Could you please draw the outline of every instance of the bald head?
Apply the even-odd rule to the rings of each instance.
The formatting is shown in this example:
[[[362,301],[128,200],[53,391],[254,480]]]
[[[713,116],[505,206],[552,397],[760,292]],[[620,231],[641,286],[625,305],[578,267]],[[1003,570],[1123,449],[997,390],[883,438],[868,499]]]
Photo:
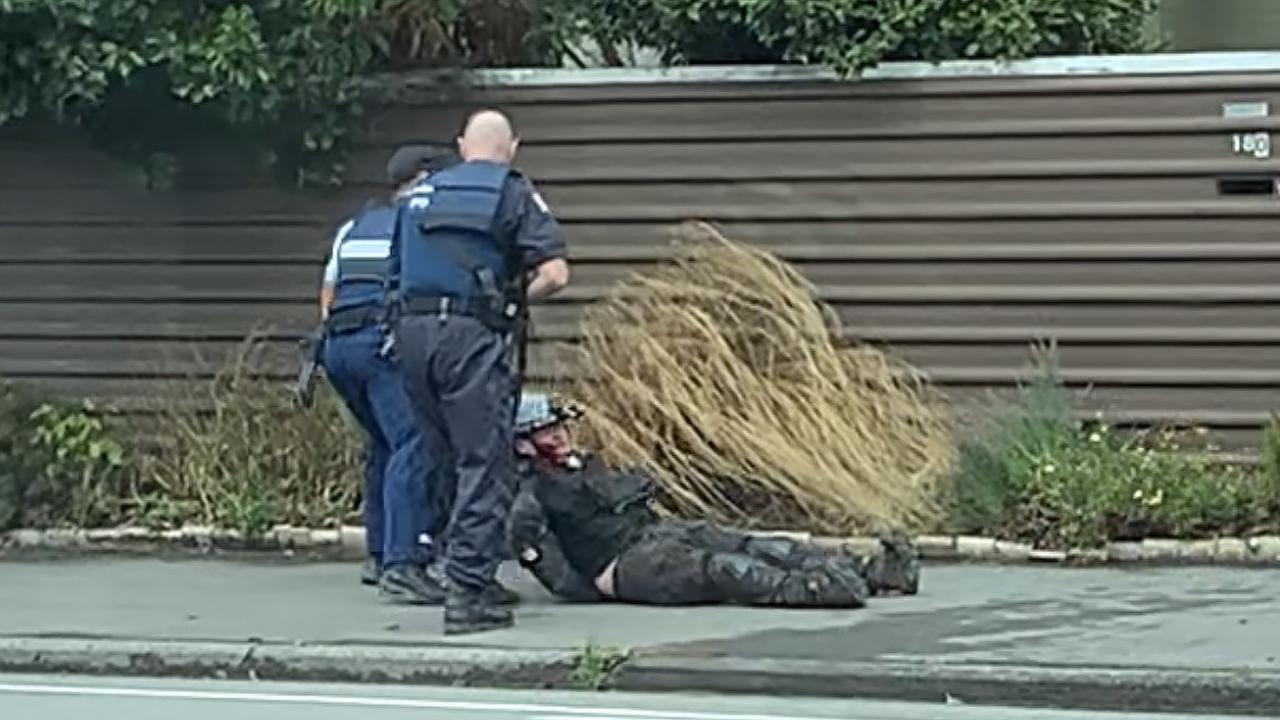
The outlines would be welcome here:
[[[501,112],[494,110],[482,110],[471,115],[465,124],[462,135],[458,140],[459,153],[465,161],[480,160],[508,164],[514,159],[519,143],[509,119]]]

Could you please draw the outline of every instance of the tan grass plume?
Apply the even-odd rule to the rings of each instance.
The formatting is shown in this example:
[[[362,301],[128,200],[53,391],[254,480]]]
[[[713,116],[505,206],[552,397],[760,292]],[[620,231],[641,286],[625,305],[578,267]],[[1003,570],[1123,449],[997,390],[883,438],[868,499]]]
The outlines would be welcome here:
[[[730,241],[708,224],[682,225],[673,259],[651,272],[632,274],[584,315],[581,375],[570,391],[589,408],[584,427],[587,441],[613,463],[640,465],[654,474],[663,488],[663,508],[677,515],[711,519],[747,527],[786,528],[825,533],[872,531],[889,526],[922,527],[936,518],[933,490],[950,465],[952,446],[943,405],[921,374],[872,346],[837,347],[840,323],[830,308],[817,301],[815,289],[795,269],[768,253]]]

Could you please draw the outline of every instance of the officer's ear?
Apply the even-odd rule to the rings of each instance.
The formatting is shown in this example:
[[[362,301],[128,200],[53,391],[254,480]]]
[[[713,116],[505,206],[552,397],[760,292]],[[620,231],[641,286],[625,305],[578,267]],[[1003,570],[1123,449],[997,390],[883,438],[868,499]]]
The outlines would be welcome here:
[[[510,156],[513,160],[517,153],[520,143],[520,139],[517,137],[512,140],[510,147]]]

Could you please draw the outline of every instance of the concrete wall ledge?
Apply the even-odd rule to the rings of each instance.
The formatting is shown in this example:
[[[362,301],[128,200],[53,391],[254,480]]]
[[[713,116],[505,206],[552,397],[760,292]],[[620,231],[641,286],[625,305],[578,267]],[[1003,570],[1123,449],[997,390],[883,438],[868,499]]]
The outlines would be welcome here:
[[[135,527],[84,530],[68,529],[22,529],[0,534],[0,551],[47,550],[95,552],[127,552],[176,550],[281,552],[287,555],[308,552],[359,560],[364,555],[365,533],[361,526],[320,529],[278,526],[257,537],[247,537],[235,530],[195,526],[163,530]],[[990,537],[927,535],[915,538],[921,557],[926,560],[1002,563],[1078,565],[1136,564],[1249,565],[1280,566],[1280,535],[1192,540],[1154,539],[1109,543],[1100,549],[1048,550]],[[815,536],[805,533],[760,531],[759,535],[780,535],[863,553],[877,553],[878,541],[870,536],[840,537]]]

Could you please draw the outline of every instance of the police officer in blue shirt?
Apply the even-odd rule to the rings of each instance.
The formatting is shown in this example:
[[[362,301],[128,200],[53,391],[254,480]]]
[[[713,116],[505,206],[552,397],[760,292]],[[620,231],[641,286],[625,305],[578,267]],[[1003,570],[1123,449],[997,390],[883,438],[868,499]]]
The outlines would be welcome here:
[[[325,270],[321,301],[326,333],[323,361],[329,381],[366,433],[364,508],[368,558],[361,579],[364,584],[378,585],[383,598],[397,603],[428,604],[443,602],[443,586],[424,571],[431,558],[418,542],[431,528],[428,482],[432,467],[396,362],[382,350],[384,335],[380,328],[386,318],[385,291],[392,270],[391,247],[397,208],[390,202],[369,204],[339,229]],[[431,147],[402,147],[388,162],[386,174],[396,197],[432,171],[457,161],[456,157]]]
[[[562,229],[531,183],[511,167],[519,142],[507,116],[489,109],[470,116],[457,143],[463,162],[421,181],[400,199],[396,233],[400,317],[394,334],[408,392],[421,419],[428,453],[452,468],[450,513],[445,548],[445,633],[453,635],[509,627],[515,619],[503,606],[494,576],[504,551],[505,522],[514,496],[513,425],[520,382],[515,355],[519,325],[527,302],[544,298],[567,286],[569,272]]]

